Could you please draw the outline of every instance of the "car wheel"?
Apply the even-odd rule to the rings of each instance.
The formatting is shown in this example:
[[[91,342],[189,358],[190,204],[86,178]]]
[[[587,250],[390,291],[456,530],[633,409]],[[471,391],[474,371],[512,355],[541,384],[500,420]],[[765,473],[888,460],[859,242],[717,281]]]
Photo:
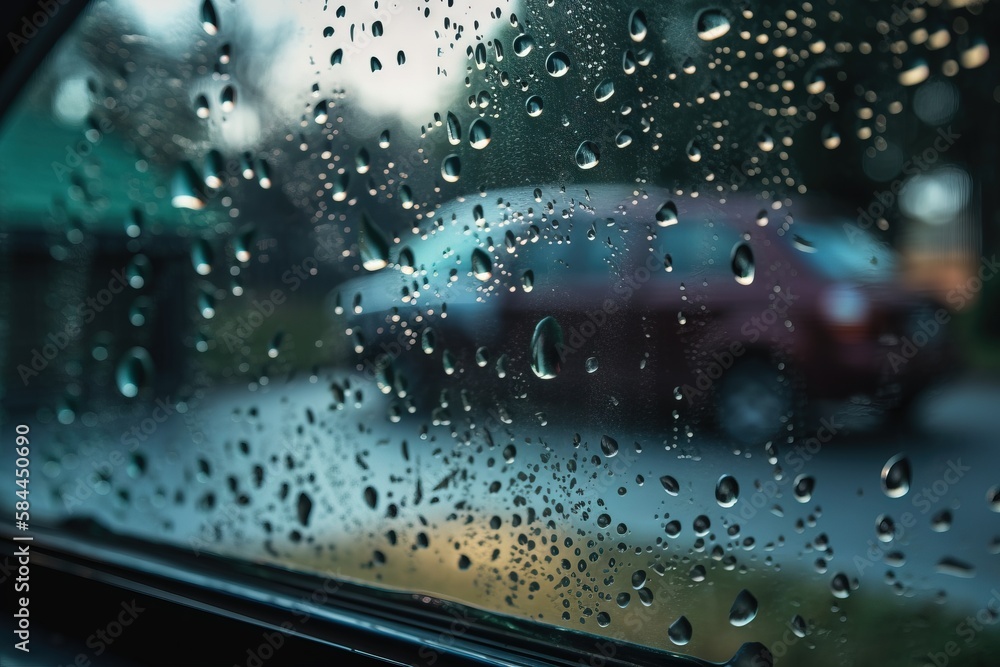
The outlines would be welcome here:
[[[732,367],[719,381],[716,396],[716,424],[724,436],[746,444],[761,442],[774,437],[785,429],[793,407],[793,389],[785,371],[779,370],[778,364],[757,358],[743,360]]]

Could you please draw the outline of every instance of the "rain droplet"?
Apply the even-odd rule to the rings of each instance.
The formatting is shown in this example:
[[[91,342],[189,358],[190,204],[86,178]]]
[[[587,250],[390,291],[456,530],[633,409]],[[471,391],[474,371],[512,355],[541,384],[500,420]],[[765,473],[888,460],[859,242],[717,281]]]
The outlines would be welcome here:
[[[532,51],[535,45],[533,38],[527,34],[519,34],[513,41],[513,47],[516,55],[520,57],[525,57]]]
[[[314,111],[314,119],[317,124],[324,124],[329,120],[328,103],[325,99],[316,104]]]
[[[605,457],[609,458],[616,456],[619,450],[619,446],[616,440],[610,436],[606,435],[602,435],[600,446]]]
[[[365,504],[371,509],[376,509],[378,502],[378,495],[376,489],[371,486],[367,486],[363,491],[363,496]]]
[[[362,213],[360,228],[358,234],[359,254],[364,268],[369,271],[376,271],[388,266],[389,243],[385,235],[366,213]]]
[[[491,129],[488,123],[484,120],[480,118],[475,120],[470,128],[470,132],[469,136],[471,145],[474,149],[481,150],[488,146],[491,140]]]
[[[588,357],[585,362],[585,366],[587,373],[593,373],[597,371],[599,366],[599,363],[597,357]]]
[[[184,208],[194,210],[201,210],[205,205],[205,197],[198,177],[192,166],[188,163],[184,163],[175,170],[171,183],[171,202],[174,208]]]
[[[851,589],[851,584],[845,573],[837,573],[831,581],[831,591],[835,598],[844,599],[849,597]]]
[[[698,37],[706,41],[711,41],[720,38],[729,32],[731,26],[727,17],[720,11],[716,9],[708,9],[702,11],[697,18],[696,22],[696,26]]]
[[[531,360],[531,368],[536,376],[543,379],[554,379],[561,370],[562,357],[563,331],[556,319],[551,316],[546,316],[537,325],[533,334],[530,346]]]
[[[671,201],[667,201],[659,208],[655,216],[657,224],[661,227],[667,227],[678,223],[678,212],[675,204]]]
[[[671,624],[668,629],[668,638],[676,645],[683,646],[689,643],[692,637],[693,631],[691,624],[687,618],[682,615]]]
[[[716,499],[720,506],[726,508],[732,507],[737,502],[739,495],[739,485],[736,479],[730,475],[722,475],[717,482],[715,493]]]
[[[700,162],[702,155],[700,147],[696,141],[692,140],[687,147],[687,156],[691,162]]]
[[[205,0],[201,9],[201,20],[204,31],[209,35],[213,36],[218,34],[219,28],[218,18],[216,10],[211,0]]]
[[[534,279],[534,275],[533,271],[529,269],[524,272],[521,279],[522,288],[526,293],[533,291]]]
[[[668,475],[660,476],[660,482],[664,489],[669,495],[676,496],[679,494],[679,482],[672,476]]]
[[[454,113],[449,111],[446,116],[446,129],[449,143],[453,145],[457,145],[461,143],[461,127],[460,122]]]
[[[153,362],[148,352],[143,347],[134,347],[125,352],[116,369],[116,383],[119,391],[126,398],[135,398],[143,388],[149,385],[153,370]]]
[[[220,106],[223,112],[227,113],[232,112],[235,106],[236,96],[236,91],[234,87],[229,84],[222,89],[220,96]]]
[[[450,154],[442,161],[441,170],[442,178],[449,183],[453,183],[459,181],[461,169],[461,164],[459,156],[455,154]]]
[[[648,31],[646,18],[643,12],[639,9],[634,9],[629,18],[629,32],[631,39],[635,42],[642,42],[645,38]]]
[[[645,571],[640,569],[635,571],[631,576],[631,584],[633,588],[637,590],[642,588],[645,584],[647,580],[647,575]]]
[[[195,101],[195,109],[197,117],[201,119],[207,119],[210,115],[210,110],[208,98],[204,95],[198,95]]]
[[[472,253],[471,265],[474,277],[481,281],[488,281],[492,276],[492,271],[493,267],[491,258],[481,248],[475,248]]]
[[[1000,512],[1000,485],[997,485],[990,488],[987,492],[987,502],[992,512]]]
[[[876,519],[876,533],[879,541],[886,543],[892,541],[895,533],[895,525],[893,520],[888,516],[883,514],[878,516]]]
[[[614,82],[610,79],[605,79],[596,86],[594,93],[595,97],[598,102],[604,102],[611,98],[615,92]]]
[[[309,521],[312,509],[312,502],[308,495],[304,493],[300,493],[297,500],[297,517],[302,526],[308,526]]]
[[[840,135],[832,125],[828,123],[823,128],[821,134],[822,143],[824,147],[830,150],[836,149],[841,143],[841,139]]]
[[[913,86],[923,82],[930,76],[930,69],[926,62],[922,59],[916,59],[908,68],[900,73],[898,77],[899,82],[905,86]]]
[[[742,627],[748,624],[754,620],[758,612],[758,601],[747,589],[743,589],[739,593],[733,603],[729,613],[729,620],[730,624],[736,627]]]
[[[598,164],[600,157],[599,147],[593,141],[585,141],[581,143],[576,152],[575,158],[578,167],[585,170],[593,168]]]
[[[209,275],[212,270],[213,253],[211,248],[207,241],[203,239],[198,239],[193,244],[191,250],[191,258],[192,264],[197,274],[203,276]]]
[[[380,61],[377,57],[372,56],[370,60],[370,65],[372,73],[382,70],[382,65]]]
[[[525,104],[528,115],[534,117],[541,115],[543,108],[543,101],[541,97],[537,95],[533,95],[528,98],[527,99]]]
[[[806,503],[810,501],[815,487],[815,481],[812,476],[802,475],[798,475],[793,482],[793,493],[796,500],[801,503]]]
[[[623,53],[622,62],[622,67],[625,74],[629,75],[635,72],[637,64],[635,56],[631,50],[627,50]]]
[[[883,492],[890,498],[898,498],[904,496],[909,490],[911,482],[911,468],[909,460],[904,454],[900,453],[889,459],[883,467],[881,473],[881,484]]]
[[[553,51],[547,56],[545,65],[548,73],[552,76],[557,78],[566,75],[570,68],[570,61],[568,55],[561,51]]]
[[[976,573],[975,567],[964,561],[951,557],[944,557],[937,563],[935,568],[938,573],[960,578],[974,578]]]
[[[415,260],[413,252],[408,246],[404,246],[400,251],[398,261],[397,263],[401,272],[407,275],[413,274],[415,271]]]
[[[737,283],[741,285],[749,285],[753,282],[755,270],[753,255],[749,245],[745,243],[740,243],[735,246],[732,253],[731,266]]]
[[[931,520],[931,527],[934,532],[947,532],[952,527],[953,517],[951,511],[946,509],[943,509],[934,515]]]
[[[768,152],[772,151],[774,149],[775,145],[774,139],[769,130],[765,129],[757,138],[757,144],[761,151]]]
[[[615,143],[618,148],[624,148],[630,145],[633,141],[633,137],[630,131],[626,129],[627,130],[622,130],[617,134],[615,139]]]

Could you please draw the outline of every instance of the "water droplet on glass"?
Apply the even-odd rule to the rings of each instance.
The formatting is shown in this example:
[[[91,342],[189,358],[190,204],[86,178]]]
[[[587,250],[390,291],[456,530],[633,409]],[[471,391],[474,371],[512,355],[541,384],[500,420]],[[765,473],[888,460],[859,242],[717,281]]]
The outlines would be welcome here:
[[[211,0],[205,0],[201,9],[201,20],[204,31],[209,35],[213,36],[218,34],[219,28],[218,18],[216,10]]]
[[[627,50],[623,53],[622,62],[622,67],[625,74],[629,75],[635,72],[637,64],[635,56],[631,50]]]
[[[679,482],[672,476],[668,475],[660,476],[660,482],[664,489],[669,495],[676,496],[679,494]]]
[[[451,154],[442,161],[441,170],[442,178],[449,183],[453,183],[459,181],[461,169],[461,164],[459,156],[455,154]]]
[[[953,557],[943,557],[936,565],[935,569],[938,573],[959,578],[975,578],[976,570],[974,566],[966,562]]]
[[[534,117],[541,115],[543,108],[543,101],[541,97],[537,95],[532,95],[525,101],[526,110],[529,116]]]
[[[766,128],[757,138],[757,144],[760,150],[766,152],[773,151],[775,144],[773,137]]]
[[[533,291],[534,281],[534,275],[533,271],[529,269],[524,272],[521,279],[522,288],[526,293]]]
[[[730,624],[736,627],[741,627],[746,625],[754,620],[758,612],[758,601],[746,588],[740,591],[732,605],[729,614],[729,620]]]
[[[736,245],[732,252],[731,266],[737,283],[741,285],[749,285],[753,282],[755,270],[753,254],[748,244],[741,243]]]
[[[729,32],[731,26],[727,17],[720,11],[716,9],[706,9],[701,12],[696,20],[696,29],[699,38],[706,41],[711,41],[720,38]]]
[[[796,500],[801,503],[806,503],[811,500],[815,486],[815,480],[812,476],[804,475],[799,475],[794,479],[793,486],[793,493]]]
[[[851,589],[851,584],[845,573],[837,573],[833,578],[830,585],[832,594],[837,598],[842,599],[849,597]]]
[[[822,143],[824,147],[831,150],[835,149],[840,146],[841,140],[840,135],[832,125],[828,123],[823,128],[821,134]]]
[[[668,638],[676,645],[683,646],[689,643],[692,637],[693,631],[691,624],[687,618],[682,615],[673,622],[668,628]]]
[[[671,201],[668,201],[660,206],[655,216],[657,224],[661,227],[667,227],[676,224],[678,221],[678,212],[675,204]]]
[[[532,370],[537,377],[544,379],[554,379],[561,370],[562,356],[563,333],[562,328],[555,318],[547,316],[538,323],[535,329],[530,343],[531,365]]]
[[[987,492],[987,502],[992,512],[1000,512],[1000,485],[997,485],[990,488]]]
[[[586,371],[589,373],[593,373],[597,371],[599,366],[598,358],[594,357],[590,357],[586,359],[585,364]]]
[[[906,69],[899,74],[898,79],[901,84],[905,86],[913,86],[924,82],[930,76],[930,69],[926,61],[918,58]]]
[[[461,135],[461,124],[457,117],[454,113],[449,111],[446,116],[446,129],[449,143],[456,145],[460,144],[462,140]]]
[[[527,34],[519,34],[513,41],[513,47],[516,55],[520,57],[525,57],[533,50],[535,43],[532,37]]]
[[[201,119],[207,119],[210,115],[210,110],[208,98],[204,95],[198,95],[195,101],[195,109],[197,117]]]
[[[171,203],[176,208],[184,208],[194,210],[201,210],[205,205],[205,197],[198,177],[192,166],[188,163],[184,163],[175,170],[171,183]]]
[[[702,155],[700,147],[696,141],[692,140],[687,147],[687,156],[691,162],[700,162]]]
[[[648,31],[646,18],[643,12],[639,9],[634,9],[629,18],[629,33],[632,40],[637,43],[644,40]]]
[[[626,129],[627,130],[622,130],[617,134],[615,139],[615,143],[618,148],[624,148],[630,145],[633,141],[633,137],[630,131]]]
[[[491,258],[481,248],[475,248],[472,253],[471,265],[474,277],[481,281],[488,281],[492,276],[493,267]]]
[[[209,275],[212,270],[212,265],[213,255],[211,247],[207,241],[203,239],[198,239],[193,244],[191,250],[191,258],[192,264],[197,274],[204,276]]]
[[[605,102],[613,96],[615,91],[614,82],[610,79],[605,79],[596,86],[594,93],[595,97],[598,102]]]
[[[606,435],[602,435],[600,445],[604,456],[609,458],[616,456],[619,450],[619,446],[616,440],[610,436]]]
[[[599,147],[593,141],[583,141],[577,149],[575,157],[577,165],[580,169],[590,169],[598,165],[600,157]]]
[[[545,64],[547,72],[554,77],[561,77],[568,73],[570,66],[570,61],[568,55],[561,51],[553,51],[547,56]]]
[[[488,146],[491,140],[491,129],[488,123],[482,119],[476,119],[470,128],[470,132],[469,136],[471,145],[474,149],[481,150]]]
[[[358,237],[359,254],[362,262],[362,266],[369,271],[376,271],[388,266],[389,244],[386,236],[371,219],[366,213],[362,213]]]
[[[317,124],[325,124],[329,118],[328,103],[325,99],[316,104],[314,111],[314,119]]]
[[[115,378],[119,392],[126,398],[135,398],[142,389],[148,386],[151,380],[153,369],[152,359],[147,351],[141,347],[133,347],[126,351],[117,366]]]
[[[934,532],[947,532],[951,528],[953,520],[953,516],[950,510],[944,509],[934,514],[931,520],[931,527]]]
[[[739,485],[737,481],[733,476],[727,475],[722,475],[717,482],[715,493],[716,499],[720,506],[726,508],[732,507],[737,502],[739,495]]]
[[[224,113],[232,112],[235,106],[236,96],[236,91],[234,87],[229,84],[222,89],[220,96],[220,107]]]
[[[370,60],[370,66],[372,73],[377,72],[382,69],[382,65],[380,61],[377,57],[372,56]]]
[[[888,460],[883,467],[881,473],[881,484],[883,492],[890,498],[898,498],[904,496],[909,490],[911,482],[911,467],[908,458],[903,454],[897,454]]]
[[[885,514],[877,516],[876,521],[876,533],[879,541],[886,543],[890,542],[893,538],[895,533],[895,525],[893,520]]]

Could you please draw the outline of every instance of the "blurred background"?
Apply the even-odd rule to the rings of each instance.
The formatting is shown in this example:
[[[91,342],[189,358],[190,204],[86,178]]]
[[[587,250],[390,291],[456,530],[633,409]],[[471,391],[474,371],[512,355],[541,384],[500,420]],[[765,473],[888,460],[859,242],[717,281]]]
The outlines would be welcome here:
[[[992,54],[999,15],[990,2],[765,2],[584,5],[576,2],[422,3],[103,0],[9,11],[0,125],[0,404],[3,424],[28,423],[35,434],[32,511],[38,525],[75,535],[65,522],[81,519],[124,536],[403,591],[422,592],[546,624],[721,661],[746,641],[761,641],[785,664],[968,664],[994,664],[1000,574],[1000,486],[994,449],[1000,391],[1000,226],[995,159],[1000,81]]]

